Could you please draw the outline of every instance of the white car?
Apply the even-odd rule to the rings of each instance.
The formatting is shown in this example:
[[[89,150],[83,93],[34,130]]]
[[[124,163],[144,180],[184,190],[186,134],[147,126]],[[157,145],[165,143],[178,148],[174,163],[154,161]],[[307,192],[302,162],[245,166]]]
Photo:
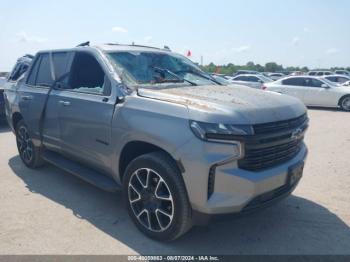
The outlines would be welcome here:
[[[270,73],[269,72],[268,77],[275,81],[275,80],[282,79],[280,78],[285,77],[285,75],[281,73]]]
[[[307,73],[309,74],[307,75],[312,76],[322,76],[335,74],[330,71],[311,71]]]
[[[346,70],[336,70],[335,73],[336,74],[350,76],[350,72]]]
[[[329,76],[325,76],[323,77],[329,81],[339,84],[342,84],[350,80],[350,76],[344,75],[327,75]]]
[[[230,79],[229,80],[231,83],[248,86],[253,88],[260,89],[264,83],[272,82],[273,80],[261,74],[243,74],[245,75],[240,75],[233,77]]]
[[[323,78],[316,77],[310,76],[293,76],[281,79],[274,82],[264,84],[262,89],[276,92],[296,97],[300,99],[305,105],[310,106],[338,107],[346,111],[350,111],[350,87],[337,85]]]
[[[348,81],[342,84],[344,86],[350,86],[350,81]]]

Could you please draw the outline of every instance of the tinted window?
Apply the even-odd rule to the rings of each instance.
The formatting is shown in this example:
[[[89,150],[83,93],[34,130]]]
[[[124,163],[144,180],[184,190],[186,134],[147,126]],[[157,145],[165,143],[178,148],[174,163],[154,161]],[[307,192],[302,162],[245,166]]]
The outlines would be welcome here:
[[[27,84],[31,85],[35,85],[36,78],[37,74],[38,68],[40,64],[41,57],[39,57],[34,61],[34,65],[33,65],[29,75],[28,77]]]
[[[41,60],[38,73],[37,75],[36,86],[51,86],[53,82],[53,80],[51,74],[51,70],[50,63],[49,54],[43,54]]]
[[[241,81],[246,81],[246,78],[244,76],[240,76],[235,78],[234,79],[234,80]]]
[[[256,77],[250,76],[248,78],[247,76],[247,81],[252,82],[257,82],[260,80]]]
[[[344,83],[349,80],[348,78],[344,77],[338,77],[338,78],[337,82],[342,83]]]
[[[15,67],[11,73],[10,77],[9,78],[10,81],[17,81],[20,76],[28,69],[28,65],[19,63],[17,63]]]
[[[66,73],[67,73],[67,67],[68,55],[70,55],[66,52],[61,52],[57,53],[53,53],[52,55],[54,67],[55,77],[56,80]]]
[[[289,78],[282,81],[283,86],[284,85],[299,86],[304,86],[304,78]]]
[[[102,68],[96,59],[91,54],[83,52],[79,52],[75,54],[72,66],[70,72],[70,76],[69,81],[68,88],[81,92],[101,94],[108,95],[110,94],[110,85],[109,81],[105,81],[105,74]]]
[[[312,76],[317,74],[315,73],[317,72],[309,72],[309,75],[313,75]]]
[[[333,82],[337,82],[337,77],[327,77],[325,78]]]
[[[323,85],[321,84],[325,84],[321,81],[313,78],[306,78],[305,81],[305,86],[312,87],[320,87]]]

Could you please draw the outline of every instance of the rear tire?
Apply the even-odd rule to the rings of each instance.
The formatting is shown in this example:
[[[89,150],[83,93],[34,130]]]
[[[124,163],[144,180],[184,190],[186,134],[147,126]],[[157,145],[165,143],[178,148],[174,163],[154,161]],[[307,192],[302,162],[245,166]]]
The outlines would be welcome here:
[[[345,111],[350,112],[350,95],[349,95],[342,97],[339,103],[340,106],[343,111]]]
[[[16,127],[16,136],[17,148],[21,159],[26,166],[30,168],[36,168],[41,166],[45,163],[44,162],[41,156],[41,151],[39,147],[34,146],[34,145],[31,138],[29,134],[28,128],[22,118],[17,124]]]
[[[186,189],[180,172],[173,160],[168,156],[161,152],[153,152],[136,158],[127,167],[123,180],[123,193],[126,206],[127,204],[128,213],[139,230],[149,237],[159,241],[170,241],[175,239],[186,233],[192,226],[191,206],[188,200]]]

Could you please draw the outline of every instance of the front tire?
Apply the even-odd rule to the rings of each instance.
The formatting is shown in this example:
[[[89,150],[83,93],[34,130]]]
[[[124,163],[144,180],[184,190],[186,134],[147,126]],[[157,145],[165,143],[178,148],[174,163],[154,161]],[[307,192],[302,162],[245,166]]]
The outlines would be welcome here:
[[[40,148],[36,147],[33,143],[31,138],[29,134],[28,128],[23,119],[17,123],[16,128],[16,138],[17,148],[21,159],[26,166],[30,168],[36,168],[42,166],[44,162],[41,156]]]
[[[123,181],[123,189],[124,199],[130,216],[138,229],[150,238],[161,241],[170,241],[179,237],[188,231],[192,227],[191,208],[188,199],[184,183],[180,172],[172,159],[162,152],[153,152],[136,158],[127,167]]]
[[[343,99],[342,97],[339,103],[340,106],[343,111],[345,111],[350,112],[350,95],[346,95],[348,96],[344,96]]]

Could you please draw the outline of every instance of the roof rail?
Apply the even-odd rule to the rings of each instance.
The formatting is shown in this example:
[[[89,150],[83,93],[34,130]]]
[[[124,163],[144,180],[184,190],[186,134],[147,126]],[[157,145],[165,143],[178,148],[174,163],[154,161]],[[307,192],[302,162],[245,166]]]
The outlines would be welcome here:
[[[89,46],[90,45],[90,41],[86,41],[88,42],[84,42],[76,46],[76,47]]]
[[[170,51],[172,50],[167,46],[166,45],[162,48],[151,46],[137,44],[136,45],[133,41],[132,44],[121,44],[116,42],[114,43],[107,43],[104,45],[112,45],[127,46],[141,47],[150,48],[161,50],[165,50]]]
[[[22,57],[26,57],[32,59],[34,58],[34,56],[30,54],[26,54]]]

